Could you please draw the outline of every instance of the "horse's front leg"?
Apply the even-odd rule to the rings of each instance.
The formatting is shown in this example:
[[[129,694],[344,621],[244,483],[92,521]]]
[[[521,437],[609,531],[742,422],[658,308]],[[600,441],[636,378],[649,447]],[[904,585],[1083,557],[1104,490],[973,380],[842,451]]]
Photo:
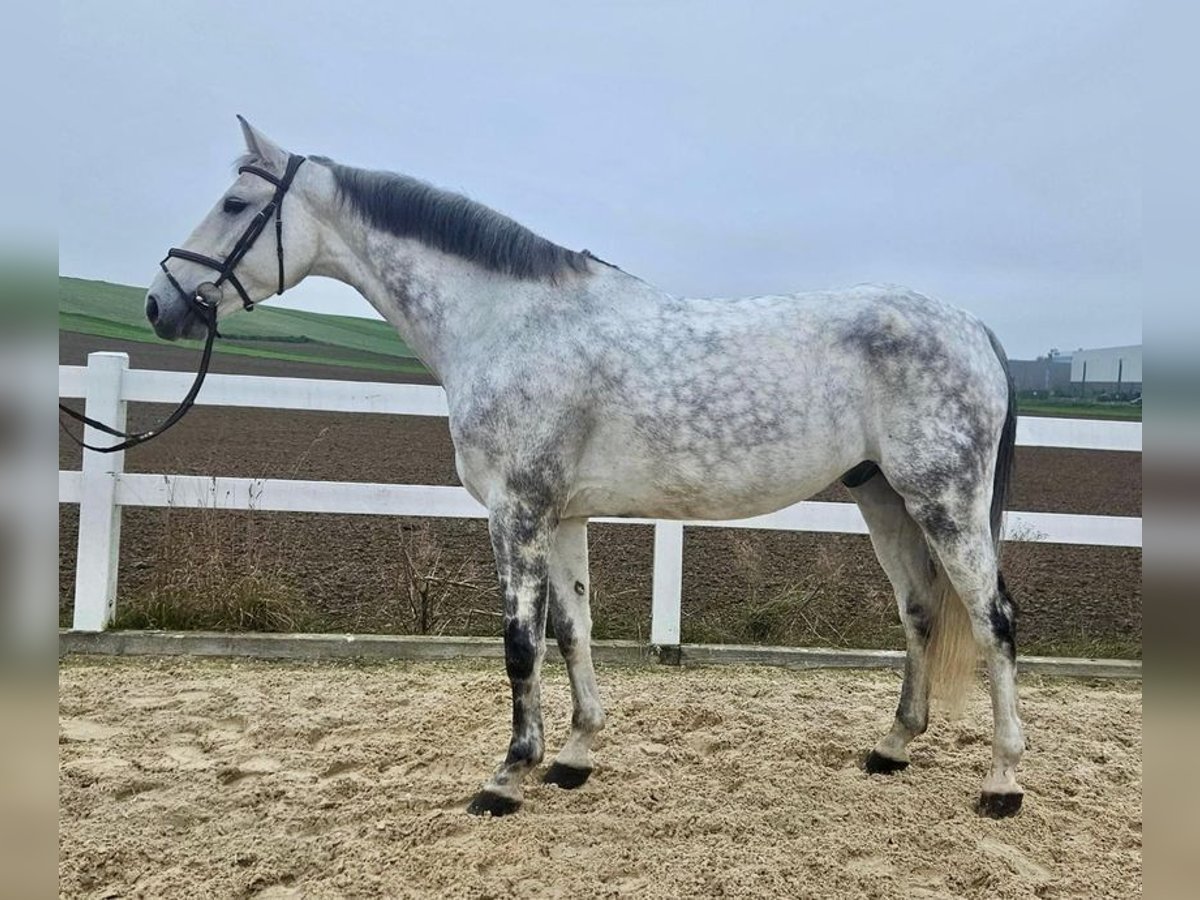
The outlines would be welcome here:
[[[596,735],[605,725],[605,714],[600,699],[591,657],[591,619],[589,605],[589,588],[587,526],[585,518],[562,521],[558,529],[550,567],[550,616],[556,639],[568,669],[573,699],[573,710],[570,735],[543,779],[566,789],[578,788],[587,780],[592,771],[591,748]]]
[[[540,704],[540,669],[545,651],[549,563],[556,523],[549,507],[515,496],[490,505],[489,525],[504,602],[504,639],[506,666],[512,692],[512,734],[506,758],[468,805],[468,812],[477,815],[488,813],[497,816],[513,813],[522,805],[522,779],[543,760],[544,749],[543,725]]]

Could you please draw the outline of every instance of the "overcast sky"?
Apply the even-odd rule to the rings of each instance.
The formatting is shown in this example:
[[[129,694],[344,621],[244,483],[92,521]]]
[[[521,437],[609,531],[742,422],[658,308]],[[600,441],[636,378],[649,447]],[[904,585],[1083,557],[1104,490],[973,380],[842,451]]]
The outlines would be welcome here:
[[[402,171],[469,194],[567,247],[589,249],[673,293],[698,296],[788,292],[874,281],[899,282],[972,310],[993,325],[1013,356],[1141,341],[1136,5],[1131,2],[811,3],[777,2],[429,3],[290,0],[285,3],[66,0],[61,6],[60,270],[64,274],[145,285],[168,246],[182,241],[232,179],[231,161],[243,149],[234,114],[239,112],[289,150],[325,154],[348,164]],[[349,287],[312,278],[275,303],[352,315],[374,314]]]

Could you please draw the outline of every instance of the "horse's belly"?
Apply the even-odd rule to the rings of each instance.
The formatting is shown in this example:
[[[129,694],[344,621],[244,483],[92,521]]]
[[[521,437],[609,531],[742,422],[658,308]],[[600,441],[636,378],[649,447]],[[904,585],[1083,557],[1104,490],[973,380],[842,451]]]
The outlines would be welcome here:
[[[660,460],[650,465],[616,465],[610,473],[591,475],[584,471],[569,498],[565,512],[568,517],[601,516],[716,520],[745,518],[772,512],[807,498],[826,487],[850,466],[839,460],[823,460],[822,464],[809,467],[797,464],[783,469],[749,460],[723,465],[700,467],[691,461],[673,466]]]

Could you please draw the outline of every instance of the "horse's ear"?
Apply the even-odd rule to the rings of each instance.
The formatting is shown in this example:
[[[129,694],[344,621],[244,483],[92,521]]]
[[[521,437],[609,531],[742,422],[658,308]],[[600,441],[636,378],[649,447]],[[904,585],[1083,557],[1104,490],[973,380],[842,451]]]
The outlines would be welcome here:
[[[241,115],[237,115],[246,144],[248,152],[256,158],[269,166],[281,169],[287,165],[288,153],[255,128]]]

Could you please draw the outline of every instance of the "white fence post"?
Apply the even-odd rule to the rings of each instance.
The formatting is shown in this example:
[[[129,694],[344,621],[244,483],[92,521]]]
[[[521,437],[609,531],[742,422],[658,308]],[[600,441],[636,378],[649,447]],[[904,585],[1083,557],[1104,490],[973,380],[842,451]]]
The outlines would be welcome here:
[[[683,524],[675,521],[656,522],[654,537],[651,643],[660,647],[679,647],[681,640],[681,604],[683,549]]]
[[[116,502],[116,473],[123,472],[124,452],[103,454],[84,449],[82,453],[78,541],[73,626],[76,631],[103,631],[111,621],[115,610],[120,535],[121,511]],[[85,415],[121,430],[126,427],[126,403],[121,397],[122,379],[130,361],[126,353],[97,352],[88,355]],[[84,431],[84,441],[103,445],[116,439],[88,426]]]

